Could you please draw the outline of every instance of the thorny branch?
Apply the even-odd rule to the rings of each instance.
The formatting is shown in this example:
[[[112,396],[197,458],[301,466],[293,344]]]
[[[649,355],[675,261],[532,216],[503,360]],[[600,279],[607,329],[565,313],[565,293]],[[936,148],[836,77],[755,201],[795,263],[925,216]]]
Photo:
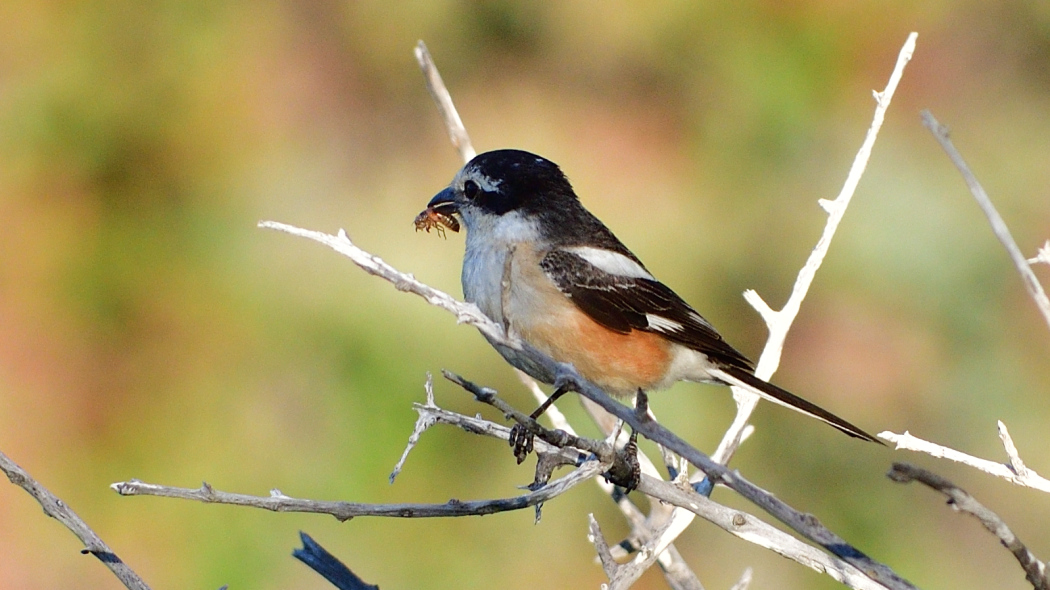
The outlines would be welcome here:
[[[667,505],[681,506],[739,538],[769,549],[783,556],[831,577],[853,588],[876,590],[885,587],[869,579],[854,567],[813,547],[745,512],[726,507],[698,494],[687,486],[665,481],[646,472],[640,482],[639,491]],[[450,412],[435,405],[428,386],[428,403],[415,405],[421,420],[430,427],[436,424],[446,424],[458,427],[470,432],[506,440],[510,429],[480,419]],[[581,454],[569,448],[559,450],[537,441],[537,452],[541,454],[563,452],[562,464],[570,465]],[[633,573],[635,578],[645,569],[618,569],[621,578]],[[655,548],[639,550],[639,554],[660,549]],[[615,547],[609,550],[615,552]]]
[[[726,507],[697,493],[687,486],[659,479],[652,467],[643,464],[643,475],[638,491],[667,505],[678,506],[699,516],[737,537],[773,551],[819,572],[824,573],[850,587],[866,590],[875,590],[883,587],[868,578],[852,566],[815,548],[745,512]],[[416,404],[421,419],[431,426],[435,424],[449,424],[471,432],[506,440],[510,429],[477,418],[465,416],[444,410],[435,405],[429,395],[427,404]],[[542,454],[557,451],[542,441],[537,441],[537,452]],[[565,455],[564,465],[580,455],[570,449],[560,449]],[[644,515],[632,513],[636,519],[644,520]],[[656,546],[648,551],[660,552]]]
[[[149,590],[149,586],[106,545],[94,530],[89,527],[69,506],[33,478],[22,468],[4,454],[0,452],[0,471],[4,472],[12,483],[21,487],[39,503],[47,515],[56,519],[74,534],[84,545],[83,553],[93,555],[109,568],[118,579],[130,590]]]
[[[912,32],[901,49],[894,69],[883,92],[874,92],[876,107],[872,123],[850,170],[845,183],[838,197],[832,201],[821,199],[818,204],[828,213],[828,220],[817,244],[799,273],[789,299],[780,311],[775,311],[753,290],[745,291],[745,299],[763,316],[770,333],[767,342],[756,366],[755,374],[761,378],[768,380],[778,368],[786,336],[812,283],[863,174],[886,113],[906,65],[914,53],[918,33]],[[726,465],[740,443],[742,433],[760,397],[734,387],[734,397],[738,407],[737,414],[712,457],[719,462]]]
[[[300,531],[300,537],[303,547],[293,551],[292,555],[322,576],[340,590],[379,590],[378,586],[366,583],[343,563],[308,535]]]
[[[557,375],[560,382],[574,385],[573,389],[630,425],[635,432],[673,451],[702,471],[715,482],[724,484],[807,538],[859,569],[887,588],[915,588],[888,567],[872,559],[826,528],[813,517],[799,512],[729,469],[716,462],[655,421],[637,415],[633,409],[615,401],[597,386],[581,377],[573,367],[555,362],[526,343],[507,338],[502,327],[478,312],[476,306],[465,304],[400,272],[353,244],[343,231],[333,236],[265,220],[258,225],[314,239],[347,256],[362,268],[428,300],[440,302],[439,307],[446,309],[490,336],[491,340],[503,345],[519,347],[523,356],[531,363],[552,375]]]
[[[389,477],[390,484],[399,475],[410,452],[417,445],[422,433],[438,423],[456,426],[469,433],[483,435],[501,439],[505,441],[509,440],[510,428],[476,417],[471,417],[447,411],[437,406],[434,401],[432,376],[428,373],[425,385],[426,400],[424,404],[414,404],[414,408],[419,416],[403,453]],[[548,443],[542,438],[536,442],[535,450],[542,459],[540,463],[547,469],[543,472],[547,477],[541,477],[538,464],[536,483],[546,483],[554,468],[567,465],[580,466],[588,456],[580,451],[568,447],[559,448]],[[494,398],[495,391],[489,390]],[[606,452],[611,456],[611,448]],[[540,487],[536,485],[533,489]]]
[[[471,160],[476,154],[468,134],[456,109],[431,56],[424,42],[419,40],[415,50],[415,56],[424,75],[426,85],[440,111],[453,146],[456,148],[464,162]]]
[[[703,585],[671,542],[677,537],[664,532],[663,523],[667,522],[674,510],[672,506],[662,503],[652,504],[648,516],[625,494],[612,483],[604,478],[595,478],[596,484],[611,497],[623,514],[631,528],[631,534],[619,544],[610,548],[613,558],[622,558],[629,554],[629,550],[634,552],[634,561],[640,561],[640,574],[653,564],[652,558],[653,554],[672,590],[703,590]],[[624,443],[618,439],[623,433],[622,424],[588,400],[582,399],[584,406],[604,434],[617,437],[617,448]],[[555,427],[575,435],[574,430],[557,407],[552,405],[545,414]],[[534,395],[538,403],[543,403],[547,397],[532,378],[518,370],[517,372],[524,384]],[[660,475],[652,461],[639,449],[637,456],[642,473],[658,479]],[[661,553],[654,550],[657,546],[666,547]]]
[[[1004,423],[998,422],[999,435],[1010,463],[1008,465],[975,457],[916,437],[907,432],[900,434],[887,431],[877,434],[882,438],[895,444],[897,450],[903,449],[925,453],[937,458],[943,458],[969,466],[1019,485],[1050,493],[1050,482],[1025,465]]]
[[[290,497],[277,490],[272,490],[270,496],[256,496],[217,490],[205,482],[200,488],[193,489],[152,484],[136,480],[114,483],[110,487],[119,494],[125,496],[143,495],[168,497],[203,502],[260,508],[276,512],[295,512],[329,514],[342,521],[361,516],[409,518],[476,516],[521,509],[545,502],[605,470],[607,466],[595,460],[585,462],[577,469],[562,478],[552,481],[542,488],[519,496],[505,499],[467,501],[452,499],[443,504],[417,503],[391,504],[372,504],[337,501],[325,501]]]
[[[415,52],[429,91],[437,106],[452,142],[464,163],[473,158],[476,153],[460,116],[425,44],[420,40]],[[702,586],[695,574],[691,571],[674,546],[669,544],[678,534],[663,527],[664,535],[668,542],[661,544],[668,548],[657,555],[669,583],[674,590],[702,590]],[[546,454],[540,454],[537,464],[536,483],[549,476],[549,461]],[[547,417],[555,421],[556,427],[570,433],[574,432],[564,420],[557,422],[558,410],[553,406],[547,410]],[[519,371],[526,384],[534,393],[543,398],[540,403],[546,399],[532,378]],[[623,494],[617,502],[629,520],[633,504]],[[649,531],[639,524],[635,524],[635,533],[645,536],[643,542],[656,542]],[[614,486],[608,482],[598,484],[611,494]],[[647,559],[646,567],[652,564],[652,559]],[[606,432],[611,434],[613,428],[608,428]],[[537,518],[539,518],[539,506],[537,506]]]
[[[1025,259],[1005,223],[976,177],[950,139],[948,128],[937,121],[929,111],[923,111],[921,115],[923,123],[930,131],[962,175],[972,194],[991,224],[993,232],[1004,246],[1020,274],[1025,286],[1050,326],[1050,301],[1030,266],[1039,262],[1050,262],[1050,240],[1033,259]],[[895,444],[896,448],[923,452],[935,457],[947,459],[967,465],[1017,484],[1050,493],[1050,481],[1025,466],[1005,425],[998,421],[999,435],[1009,460],[1009,465],[974,457],[956,450],[915,437],[908,432],[901,434],[885,431],[877,436]]]
[[[433,290],[410,278],[411,282],[396,279],[396,271],[377,258],[353,246],[343,231],[337,238],[272,222],[262,222],[259,226],[279,229],[321,241],[349,256],[367,271],[395,282],[399,289],[415,292],[456,314],[460,320],[476,326],[493,340],[521,349],[551,375],[556,375],[577,383],[580,393],[629,424],[638,432],[677,452],[703,471],[713,480],[721,482],[741,493],[803,534],[862,569],[889,587],[911,587],[886,567],[874,562],[811,519],[805,518],[771,496],[762,499],[762,491],[721,467],[652,420],[641,420],[629,409],[611,400],[598,388],[582,380],[571,367],[564,367],[545,357],[524,343],[509,340],[502,333],[502,327],[486,322],[487,318],[476,316],[477,310],[452,309],[447,295]],[[874,136],[904,64],[910,56],[915,40],[914,34],[909,38],[886,92],[876,94],[879,106],[873,128],[861,151],[869,153]],[[454,110],[444,107],[447,90],[435,91],[432,85],[432,93],[438,98],[452,137],[457,136],[453,128],[462,129],[462,124]],[[430,74],[436,73],[423,46],[417,48],[417,55],[430,81],[436,78]],[[847,181],[847,186],[856,184],[862,165]],[[833,215],[835,202],[821,204]],[[470,153],[461,149],[461,154],[465,159]],[[732,439],[739,440],[739,432]],[[388,271],[393,271],[394,280]]]
[[[1014,240],[1005,222],[999,214],[982,186],[950,139],[948,127],[939,123],[927,109],[921,114],[924,125],[930,130],[950,159],[960,172],[974,197],[991,224],[993,232],[1003,245],[1021,276],[1025,286],[1042,314],[1048,326],[1050,326],[1050,301],[1031,268],[1029,263]]]
[[[1031,552],[1016,536],[999,516],[984,506],[965,491],[946,479],[928,471],[906,463],[895,463],[887,476],[892,480],[899,483],[907,483],[917,481],[947,496],[949,505],[954,509],[971,515],[978,519],[987,530],[998,537],[1000,541],[1016,558],[1026,573],[1026,578],[1036,590],[1050,590],[1050,582],[1047,578],[1047,565],[1036,558]]]
[[[820,204],[828,214],[828,219],[821,237],[799,274],[789,299],[780,311],[773,311],[755,291],[745,291],[745,297],[765,320],[770,333],[756,368],[756,375],[768,380],[778,367],[785,339],[813,280],[830,246],[831,241],[843,217],[863,173],[890,103],[906,66],[914,52],[917,34],[911,33],[899,53],[897,62],[886,87],[882,92],[875,92],[876,108],[872,123],[839,195],[834,201],[821,200]],[[755,395],[733,387],[737,410],[736,415],[712,457],[717,462],[727,464],[736,450],[753,428],[747,423],[759,400]],[[687,511],[677,510],[672,513],[670,524],[662,528],[663,536],[673,540],[691,523],[693,515]]]

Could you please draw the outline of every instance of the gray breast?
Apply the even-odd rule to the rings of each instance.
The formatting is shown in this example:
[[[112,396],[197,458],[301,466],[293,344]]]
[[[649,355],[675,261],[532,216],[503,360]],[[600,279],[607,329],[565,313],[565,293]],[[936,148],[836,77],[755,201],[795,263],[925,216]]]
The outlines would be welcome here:
[[[487,317],[500,324],[504,324],[502,309],[502,280],[504,267],[511,248],[504,244],[494,247],[490,244],[480,245],[468,235],[461,278],[465,300],[476,304]]]

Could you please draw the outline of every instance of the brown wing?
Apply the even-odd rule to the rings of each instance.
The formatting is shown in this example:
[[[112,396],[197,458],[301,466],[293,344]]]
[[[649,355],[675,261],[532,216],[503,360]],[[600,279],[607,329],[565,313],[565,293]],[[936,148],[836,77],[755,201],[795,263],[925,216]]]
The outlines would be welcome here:
[[[577,254],[555,249],[545,255],[540,264],[544,271],[565,295],[590,317],[607,328],[622,333],[638,330],[658,333],[667,339],[702,353],[719,367],[711,371],[713,377],[723,384],[740,386],[767,399],[823,421],[853,437],[882,444],[878,439],[843,419],[783,389],[756,377],[751,362],[725,341],[713,326],[669,288],[656,280],[618,275],[604,271]]]
[[[657,280],[612,274],[595,266],[579,255],[565,250],[555,249],[546,254],[540,263],[545,273],[567,297],[596,322],[616,332],[625,333],[635,330],[659,333],[667,339],[705,354],[710,360],[727,367],[734,367],[752,371],[752,364],[745,356],[728,344],[710,324],[672,290]]]

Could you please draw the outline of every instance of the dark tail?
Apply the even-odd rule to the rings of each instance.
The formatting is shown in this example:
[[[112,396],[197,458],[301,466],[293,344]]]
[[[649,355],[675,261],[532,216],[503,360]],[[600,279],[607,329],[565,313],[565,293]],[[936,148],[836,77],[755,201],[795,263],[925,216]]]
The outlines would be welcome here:
[[[743,369],[734,367],[725,367],[710,370],[710,374],[730,385],[741,387],[768,400],[824,422],[852,437],[885,445],[883,442],[859,428],[808,401],[762,379]]]

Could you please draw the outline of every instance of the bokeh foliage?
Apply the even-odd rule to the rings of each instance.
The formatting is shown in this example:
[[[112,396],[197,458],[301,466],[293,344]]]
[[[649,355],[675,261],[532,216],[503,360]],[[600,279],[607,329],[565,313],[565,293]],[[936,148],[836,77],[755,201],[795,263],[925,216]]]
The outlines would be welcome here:
[[[116,496],[106,485],[127,478],[262,494],[275,487],[290,495],[381,502],[509,496],[531,478],[502,445],[446,430],[429,432],[395,485],[385,483],[412,424],[425,373],[446,367],[498,388],[523,407],[532,407],[509,370],[476,333],[362,273],[316,245],[253,227],[262,218],[331,231],[343,226],[359,244],[437,287],[457,294],[462,237],[414,234],[410,221],[459,166],[411,57],[417,38],[430,46],[479,150],[520,146],[560,162],[584,200],[657,274],[697,306],[745,353],[758,354],[765,330],[738,294],[754,287],[774,306],[783,301],[824,220],[815,200],[835,196],[871,116],[870,89],[882,87],[906,33],[919,30],[919,49],[901,85],[865,178],[791,336],[777,381],[872,431],[906,430],[982,456],[1000,457],[994,420],[1006,420],[1031,467],[1050,473],[1050,335],[959,178],[919,123],[917,111],[929,107],[948,125],[1028,254],[1050,234],[1050,10],[1038,2],[561,3],[491,2],[22,2],[0,3],[0,447],[69,503],[155,588],[324,588],[326,584],[288,556],[302,528],[382,588],[596,587],[603,577],[585,540],[586,514],[594,511],[609,536],[624,532],[614,507],[594,487],[583,487],[549,505],[538,527],[530,513],[435,521],[357,520],[339,525],[334,519]],[[775,407],[763,407],[735,467],[924,586],[1025,588],[1022,573],[995,541],[924,490],[894,486],[882,476],[892,458],[910,458],[952,477],[1006,517],[1039,555],[1050,557],[1050,500],[967,470],[863,445]],[[13,485],[0,488],[0,588],[119,587],[117,582]],[[746,565],[755,566],[756,587],[833,588],[832,582],[699,523],[678,543],[709,588],[729,587]],[[683,384],[653,399],[656,412],[702,449],[712,449],[733,411],[726,390]],[[479,411],[464,394],[439,382],[439,403],[466,412]],[[664,587],[652,573],[638,587]],[[559,405],[581,416],[571,397]],[[728,492],[715,498],[742,507]]]

